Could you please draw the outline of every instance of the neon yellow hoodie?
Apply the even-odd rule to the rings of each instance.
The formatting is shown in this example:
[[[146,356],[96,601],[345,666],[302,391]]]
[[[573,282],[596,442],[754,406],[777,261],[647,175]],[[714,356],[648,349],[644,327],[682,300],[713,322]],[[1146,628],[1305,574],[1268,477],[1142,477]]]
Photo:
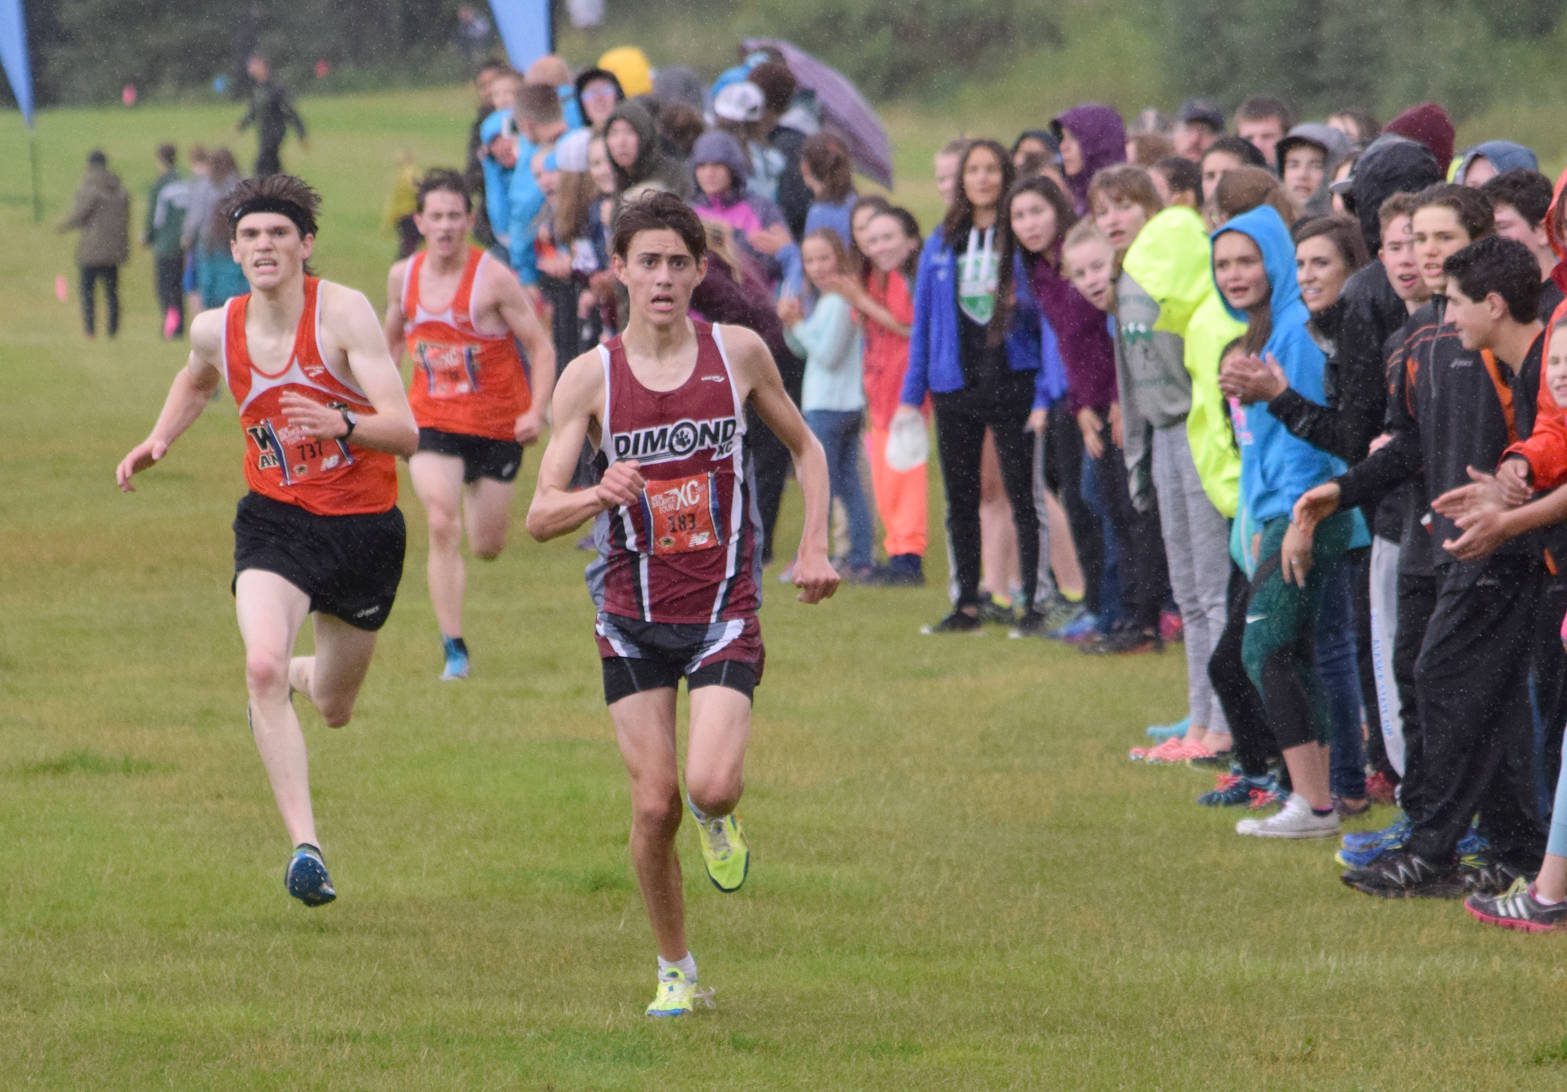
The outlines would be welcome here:
[[[1219,357],[1225,345],[1245,333],[1245,325],[1231,318],[1213,283],[1208,231],[1195,211],[1174,205],[1153,216],[1139,233],[1124,258],[1123,269],[1160,307],[1153,329],[1184,338],[1183,364],[1190,378],[1190,406],[1186,416],[1187,435],[1194,463],[1210,501],[1226,519],[1234,516],[1238,504],[1240,460],[1228,419],[1227,407],[1217,385]]]
[[[1245,333],[1246,325],[1231,317],[1221,296],[1214,290],[1197,308],[1186,328],[1184,362],[1192,382],[1191,407],[1186,420],[1187,432],[1194,463],[1206,494],[1217,510],[1227,518],[1235,517],[1239,493],[1240,460],[1229,422],[1227,406],[1217,384],[1220,356],[1225,346]]]
[[[1210,246],[1207,229],[1194,211],[1183,206],[1171,206],[1154,215],[1141,230],[1129,248],[1123,261],[1123,272],[1130,275],[1144,291],[1159,304],[1159,317],[1153,329],[1184,337],[1186,328],[1198,306],[1215,291],[1210,266]]]

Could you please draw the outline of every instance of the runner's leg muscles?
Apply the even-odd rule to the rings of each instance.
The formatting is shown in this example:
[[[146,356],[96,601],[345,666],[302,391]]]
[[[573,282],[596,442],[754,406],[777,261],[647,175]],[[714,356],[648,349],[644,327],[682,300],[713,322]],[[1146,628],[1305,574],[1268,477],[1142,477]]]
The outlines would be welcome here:
[[[507,544],[511,504],[515,489],[515,482],[503,482],[496,479],[480,477],[477,481],[465,486],[463,492],[463,514],[469,548],[476,557],[491,561],[500,554]]]
[[[309,599],[305,592],[278,574],[261,570],[246,570],[238,574],[235,585],[236,613],[246,652],[246,679],[250,727],[292,844],[309,843],[318,845],[309,793],[308,760],[301,728],[289,699],[290,652],[309,609]]]
[[[462,529],[459,507],[463,489],[463,463],[460,457],[421,450],[409,459],[410,476],[416,494],[426,512],[429,531],[427,575],[433,609],[442,635],[449,637],[462,637],[462,608],[465,585],[465,572],[460,550]]]
[[[685,771],[687,791],[693,803],[703,814],[713,817],[728,815],[735,809],[743,790],[743,764],[749,736],[752,702],[745,693],[719,685],[707,685],[690,692],[690,724]]]
[[[317,614],[314,619],[316,649],[310,674],[309,696],[329,727],[343,727],[349,722],[357,696],[368,671],[377,636],[375,632],[357,628],[332,615]]]
[[[671,687],[633,693],[609,706],[630,783],[633,813],[630,843],[632,859],[660,956],[672,961],[682,959],[688,952],[685,935],[680,865],[673,846],[683,813],[679,787],[675,737],[676,691]]]

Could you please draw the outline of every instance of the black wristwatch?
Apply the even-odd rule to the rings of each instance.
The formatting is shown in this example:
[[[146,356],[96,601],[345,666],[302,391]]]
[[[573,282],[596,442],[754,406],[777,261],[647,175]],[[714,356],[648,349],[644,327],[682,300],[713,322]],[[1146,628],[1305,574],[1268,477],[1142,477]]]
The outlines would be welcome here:
[[[352,435],[357,425],[357,416],[352,410],[345,407],[339,407],[339,411],[346,425],[346,432],[337,438],[342,441],[347,441]]]

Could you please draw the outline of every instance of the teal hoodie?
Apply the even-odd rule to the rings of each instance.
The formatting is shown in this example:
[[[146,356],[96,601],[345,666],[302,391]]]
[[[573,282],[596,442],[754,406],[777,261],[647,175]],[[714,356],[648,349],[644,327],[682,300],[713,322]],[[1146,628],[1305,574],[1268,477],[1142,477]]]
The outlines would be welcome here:
[[[1255,526],[1290,513],[1296,499],[1308,489],[1343,472],[1345,463],[1291,434],[1269,411],[1265,403],[1230,403],[1241,456],[1240,503]],[[1323,383],[1325,357],[1307,331],[1309,313],[1300,296],[1295,270],[1295,249],[1288,229],[1276,210],[1262,205],[1227,222],[1211,235],[1215,245],[1225,232],[1239,232],[1251,238],[1259,247],[1269,284],[1272,330],[1261,356],[1273,356],[1283,369],[1291,388],[1316,403],[1327,404]],[[1247,315],[1226,303],[1226,308],[1237,321],[1247,322]]]

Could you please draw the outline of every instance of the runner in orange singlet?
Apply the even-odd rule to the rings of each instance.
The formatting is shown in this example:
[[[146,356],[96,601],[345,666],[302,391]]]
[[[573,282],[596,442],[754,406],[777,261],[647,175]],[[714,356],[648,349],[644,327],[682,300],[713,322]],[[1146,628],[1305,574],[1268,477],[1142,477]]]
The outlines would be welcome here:
[[[554,385],[555,350],[517,279],[504,264],[467,242],[475,222],[470,195],[463,178],[453,170],[433,170],[420,182],[415,220],[426,249],[390,268],[384,331],[394,361],[400,359],[405,344],[415,364],[408,398],[420,431],[418,452],[408,461],[414,490],[427,512],[429,530],[428,583],[443,646],[443,681],[468,677],[469,659],[461,622],[466,573],[460,549],[465,524],[470,550],[480,559],[493,560],[506,545],[510,506],[524,446],[538,437]],[[531,386],[516,344],[520,341],[531,366]]]
[[[191,351],[149,436],[126,455],[115,472],[121,490],[132,492],[132,476],[153,466],[206,407],[225,380],[238,405],[245,440],[245,478],[250,491],[237,505],[234,592],[245,656],[251,730],[294,849],[285,872],[285,888],[309,907],[337,897],[324,864],[311,806],[306,745],[290,699],[296,690],[306,695],[333,728],[347,724],[401,576],[405,535],[396,497],[395,455],[414,452],[417,430],[371,306],[362,293],[312,276],[306,264],[313,250],[319,197],[308,185],[289,175],[243,181],[223,205],[234,255],[252,290],[196,317],[190,328]],[[314,614],[315,655],[291,657],[300,628]]]

